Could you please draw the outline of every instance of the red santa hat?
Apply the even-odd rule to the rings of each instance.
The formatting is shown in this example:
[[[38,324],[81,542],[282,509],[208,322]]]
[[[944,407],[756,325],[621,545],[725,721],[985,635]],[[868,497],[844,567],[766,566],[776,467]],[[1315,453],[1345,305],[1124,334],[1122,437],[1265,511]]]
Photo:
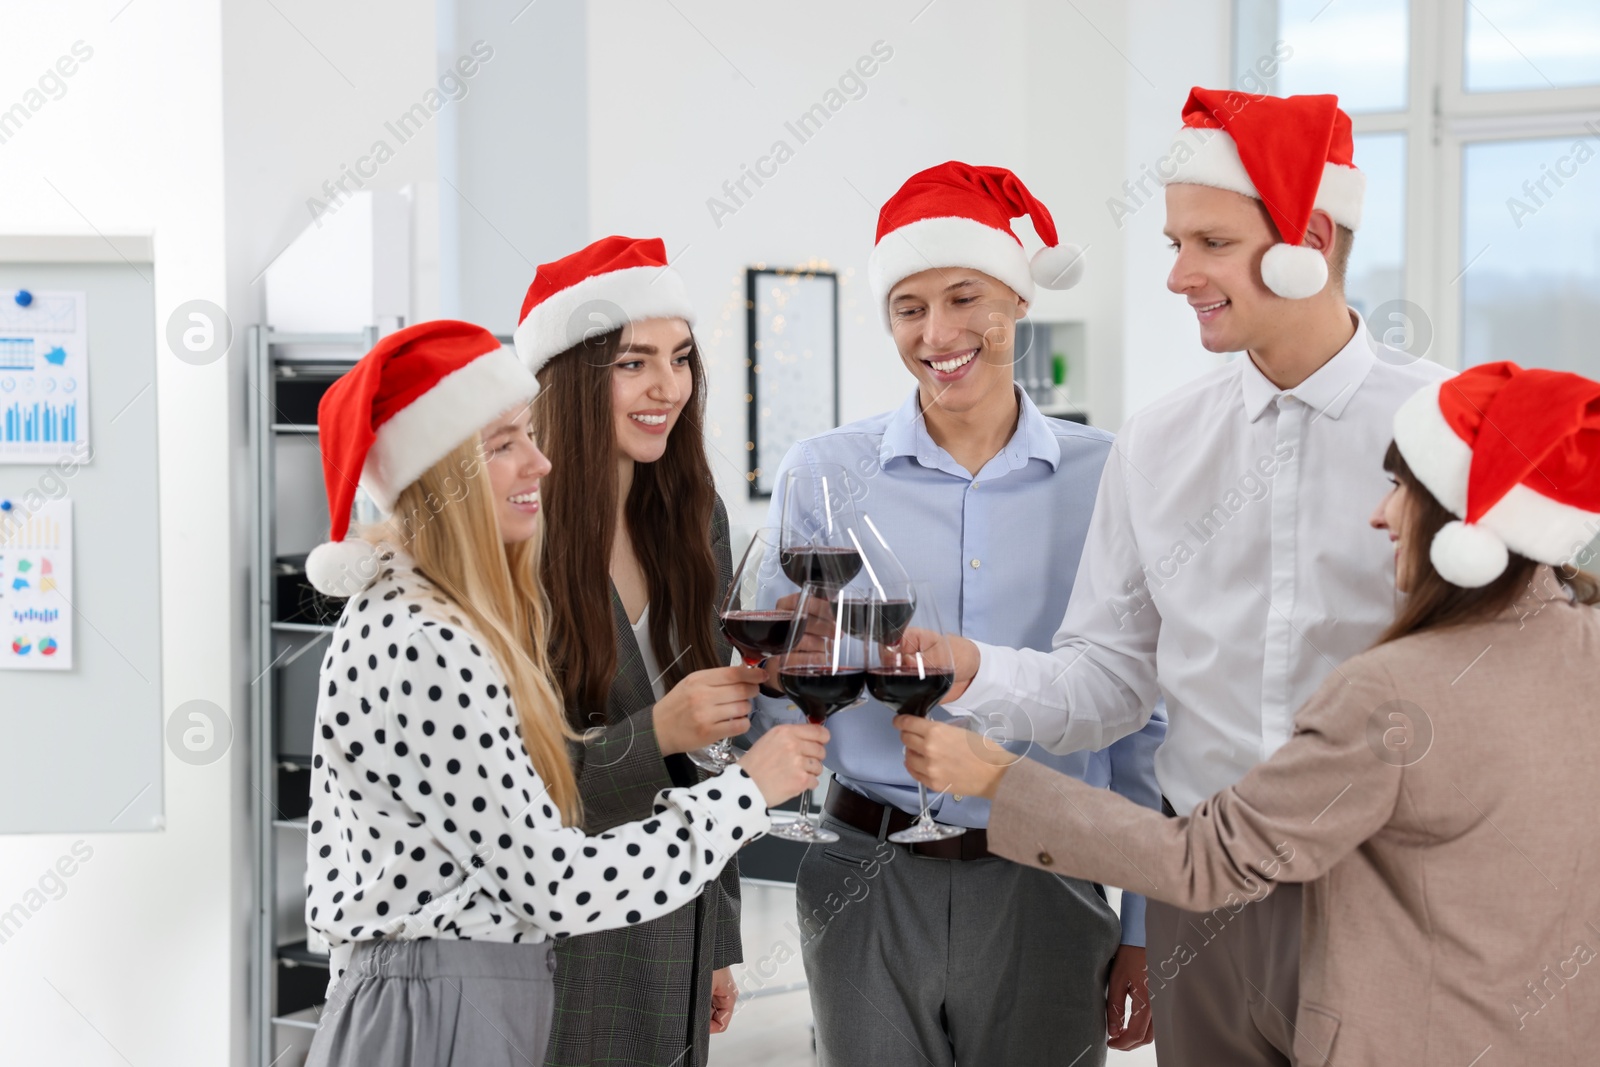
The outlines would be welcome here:
[[[974,166],[952,160],[915,174],[884,204],[880,212],[875,247],[869,260],[869,280],[881,310],[888,322],[887,297],[894,286],[907,277],[931,268],[964,267],[980,271],[1005,283],[1024,299],[1032,300],[1036,284],[1049,289],[1068,289],[1081,279],[1084,267],[1083,251],[1076,245],[1059,242],[1054,221],[1045,206],[1035,199],[1015,174],[1001,167]],[[1009,222],[1023,214],[1030,216],[1035,232],[1045,245],[1030,261]]]
[[[307,576],[313,587],[330,596],[351,597],[376,576],[375,549],[366,540],[345,540],[358,483],[385,514],[391,511],[400,492],[503,411],[531,401],[540,389],[535,378],[489,331],[463,321],[444,320],[420,323],[387,336],[326,390],[318,409],[319,441],[329,505],[331,541],[314,548],[307,560]]]
[[[1555,567],[1570,562],[1600,532],[1600,384],[1571,373],[1522,368],[1509,361],[1478,365],[1446,381],[1426,386],[1400,406],[1394,421],[1394,442],[1417,479],[1458,519],[1443,526],[1430,545],[1430,558],[1439,574],[1454,585],[1472,589],[1491,583],[1508,565],[1508,551]]]
[[[1262,201],[1282,241],[1268,250],[1261,263],[1262,280],[1273,293],[1289,299],[1305,299],[1322,291],[1328,277],[1324,254],[1302,244],[1313,210],[1323,210],[1339,225],[1359,230],[1366,178],[1354,165],[1351,121],[1334,95],[1306,95],[1281,98],[1194,87],[1183,109],[1184,130],[1178,137],[1171,157],[1176,174],[1168,182],[1203,185],[1231,191]],[[1215,131],[1195,148],[1191,130]]]
[[[561,259],[538,267],[523,302],[514,338],[517,353],[535,375],[550,358],[583,342],[586,338],[614,330],[630,322],[659,318],[682,318],[692,327],[695,318],[683,279],[669,266],[663,240],[609,236]]]

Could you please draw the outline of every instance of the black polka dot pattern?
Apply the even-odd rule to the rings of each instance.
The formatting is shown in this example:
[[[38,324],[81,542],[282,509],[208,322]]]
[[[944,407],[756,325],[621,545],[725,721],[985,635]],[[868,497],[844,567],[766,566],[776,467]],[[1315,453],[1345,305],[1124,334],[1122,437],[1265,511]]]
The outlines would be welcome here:
[[[307,924],[330,941],[332,979],[344,972],[353,942],[365,938],[422,936],[511,942],[558,938],[644,922],[671,912],[700,894],[736,849],[765,832],[769,824],[760,792],[740,767],[694,787],[662,791],[650,820],[616,826],[593,838],[561,823],[520,741],[519,725],[502,677],[472,631],[402,555],[363,596],[348,603],[338,628],[348,635],[324,662],[314,741],[306,904]]]

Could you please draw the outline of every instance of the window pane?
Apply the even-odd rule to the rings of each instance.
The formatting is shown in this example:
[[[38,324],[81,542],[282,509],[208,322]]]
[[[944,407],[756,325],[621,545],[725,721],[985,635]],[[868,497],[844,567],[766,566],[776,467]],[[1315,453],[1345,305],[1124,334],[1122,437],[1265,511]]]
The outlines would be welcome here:
[[[1406,108],[1409,48],[1409,14],[1406,0],[1235,0],[1235,88],[1282,95],[1336,93],[1346,112],[1394,111]]]
[[[1462,366],[1503,359],[1600,377],[1600,263],[1600,164],[1591,138],[1568,138],[1474,143],[1465,146],[1463,160],[1463,218],[1461,274],[1463,317]]]
[[[1464,82],[1467,91],[1495,91],[1556,88],[1600,84],[1600,3],[1590,0],[1467,0]]]
[[[1356,136],[1353,161],[1368,178],[1361,227],[1357,232],[1346,274],[1345,290],[1348,303],[1365,317],[1374,335],[1411,352],[1409,337],[1386,336],[1391,330],[1404,330],[1411,325],[1400,308],[1392,304],[1404,298],[1406,135],[1399,132]]]

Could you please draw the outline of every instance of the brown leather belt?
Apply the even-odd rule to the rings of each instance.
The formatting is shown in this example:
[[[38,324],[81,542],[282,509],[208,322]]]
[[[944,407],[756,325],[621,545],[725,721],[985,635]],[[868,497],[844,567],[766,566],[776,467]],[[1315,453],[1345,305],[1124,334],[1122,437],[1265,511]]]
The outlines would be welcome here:
[[[853,828],[881,840],[889,834],[905,829],[914,824],[916,818],[896,808],[878,803],[832,781],[824,805],[827,814]],[[995,855],[987,849],[986,829],[971,828],[961,835],[931,842],[922,842],[903,846],[915,856],[948,860],[968,860],[989,858]]]

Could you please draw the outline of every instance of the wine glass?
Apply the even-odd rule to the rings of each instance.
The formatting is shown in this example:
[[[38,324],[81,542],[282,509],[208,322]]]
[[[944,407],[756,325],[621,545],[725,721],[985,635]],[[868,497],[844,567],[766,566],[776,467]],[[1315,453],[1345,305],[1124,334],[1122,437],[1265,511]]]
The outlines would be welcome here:
[[[807,583],[802,590],[788,648],[779,663],[779,685],[811,723],[821,724],[832,714],[862,702],[862,689],[865,678],[865,646],[845,630],[841,608],[842,592],[819,583]],[[802,793],[799,813],[791,819],[773,822],[769,835],[803,843],[825,843],[839,840],[837,833],[822,828],[809,817],[810,790]]]
[[[873,697],[903,715],[926,716],[952,686],[955,675],[953,651],[941,621],[932,588],[925,582],[910,582],[909,587],[912,603],[908,613],[900,603],[872,595],[868,600],[873,618],[867,650],[867,688]],[[931,817],[925,785],[918,783],[920,814],[915,825],[890,835],[888,840],[903,844],[934,841],[963,834],[966,829],[937,823]],[[900,638],[913,626],[918,629],[921,647],[916,651],[901,651]]]
[[[781,565],[786,575],[797,586],[814,583],[831,593],[849,584],[863,567],[857,540],[851,537],[857,522],[848,472],[841,465],[827,464],[795,466],[785,474],[782,490]]]
[[[859,552],[862,562],[861,570],[845,588],[846,594],[843,604],[846,628],[854,637],[869,640],[868,625],[873,602],[879,605],[879,617],[888,627],[880,641],[896,645],[909,622],[914,604],[912,583],[906,571],[869,514],[862,512],[859,525],[847,531],[851,542]]]
[[[779,537],[776,529],[764,528],[756,531],[733,573],[727,594],[719,608],[719,623],[725,639],[738,650],[745,665],[759,666],[765,658],[782,652],[788,645],[797,607],[792,599],[779,600],[789,588],[779,562]],[[720,773],[740,757],[728,737],[687,754],[695,764],[713,773]]]

